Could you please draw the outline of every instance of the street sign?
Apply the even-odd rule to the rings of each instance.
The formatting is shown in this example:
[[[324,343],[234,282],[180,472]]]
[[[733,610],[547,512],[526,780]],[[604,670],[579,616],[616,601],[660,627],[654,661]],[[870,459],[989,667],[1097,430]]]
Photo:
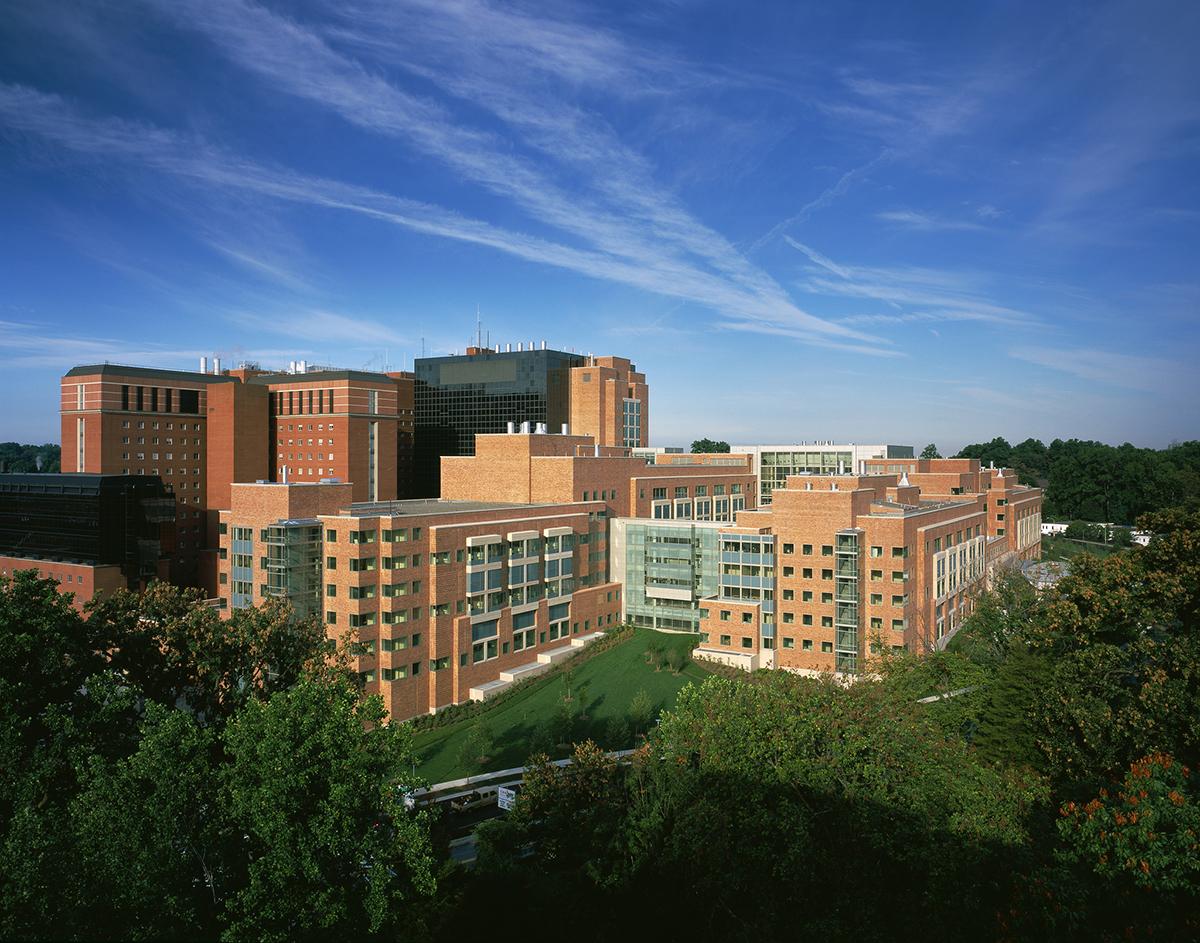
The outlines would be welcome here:
[[[500,786],[497,792],[497,803],[499,808],[504,811],[512,811],[515,806],[516,796],[516,791],[511,788]]]

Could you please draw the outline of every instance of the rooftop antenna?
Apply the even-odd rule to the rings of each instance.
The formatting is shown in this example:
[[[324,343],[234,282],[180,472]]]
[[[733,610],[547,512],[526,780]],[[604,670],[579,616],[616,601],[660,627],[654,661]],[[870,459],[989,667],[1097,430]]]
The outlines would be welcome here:
[[[482,347],[482,342],[481,317],[479,304],[477,302],[477,313],[476,336],[476,347]]]

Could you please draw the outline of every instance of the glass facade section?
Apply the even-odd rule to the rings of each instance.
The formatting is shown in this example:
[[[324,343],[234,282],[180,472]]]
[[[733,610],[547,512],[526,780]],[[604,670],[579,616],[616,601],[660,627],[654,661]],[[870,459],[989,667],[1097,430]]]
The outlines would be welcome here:
[[[299,522],[287,521],[266,528],[265,548],[267,564],[267,596],[283,599],[290,603],[297,619],[320,613],[322,571],[322,538],[320,525],[314,521]]]
[[[853,452],[849,450],[829,450],[813,449],[801,451],[765,451],[761,453],[760,480],[760,505],[770,504],[772,490],[785,487],[787,476],[803,474],[827,475],[853,471]]]
[[[525,350],[444,357],[419,358],[414,361],[415,483],[417,497],[440,495],[440,457],[447,455],[474,455],[474,435],[504,433],[508,422],[546,423],[550,431],[558,431],[563,423],[569,422],[569,368],[587,364],[585,356],[552,350]]]
[[[716,595],[719,587],[719,529],[715,526],[697,526],[688,521],[675,524],[636,520],[617,520],[612,522],[614,535],[614,579],[624,584],[623,597],[626,620],[635,625],[661,629],[696,632],[699,627],[699,599]]]
[[[720,577],[719,600],[756,603],[761,607],[762,621],[761,632],[763,640],[773,640],[775,635],[775,539],[773,535],[744,535],[722,534],[720,540]],[[764,644],[764,648],[771,648],[773,644]]]
[[[838,672],[853,673],[858,672],[861,569],[860,539],[858,530],[845,530],[836,535],[835,556],[835,667]]]

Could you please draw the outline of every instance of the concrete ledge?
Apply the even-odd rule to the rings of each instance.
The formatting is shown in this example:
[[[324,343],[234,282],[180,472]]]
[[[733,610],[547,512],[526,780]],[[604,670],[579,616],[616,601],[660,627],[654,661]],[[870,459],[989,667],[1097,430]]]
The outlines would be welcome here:
[[[472,701],[485,701],[511,685],[512,681],[501,679],[473,687],[469,691],[469,695]]]
[[[692,657],[737,668],[749,672],[756,670],[760,667],[760,659],[758,654],[744,654],[722,650],[707,649],[702,646],[693,650]]]
[[[551,665],[573,656],[577,653],[578,649],[569,643],[568,645],[555,649],[540,653],[537,657],[539,663],[546,666]]]
[[[539,661],[518,666],[514,668],[505,670],[500,672],[500,679],[506,682],[511,683],[541,674],[549,668],[549,663],[543,663]]]
[[[595,632],[589,634],[572,638],[570,643],[574,647],[583,647],[603,637],[605,632]]]

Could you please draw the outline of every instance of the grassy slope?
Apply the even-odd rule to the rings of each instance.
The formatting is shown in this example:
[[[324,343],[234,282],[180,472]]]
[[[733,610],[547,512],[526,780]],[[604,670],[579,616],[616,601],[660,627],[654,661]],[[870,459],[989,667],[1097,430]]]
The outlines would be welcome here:
[[[1070,540],[1059,536],[1042,536],[1042,561],[1064,561],[1082,553],[1087,553],[1101,557],[1107,556],[1115,552],[1115,548],[1103,544]]]
[[[523,691],[492,709],[447,727],[424,732],[414,739],[419,758],[418,773],[433,784],[488,770],[509,768],[523,765],[529,753],[528,742],[536,724],[553,716],[564,690],[564,678],[557,676],[529,683]],[[650,644],[690,651],[696,636],[663,634],[639,628],[631,639],[585,662],[574,673],[573,683],[577,691],[584,684],[584,711],[592,736],[601,735],[608,720],[625,716],[634,695],[644,689],[660,711],[673,705],[677,692],[689,681],[702,681],[709,673],[691,661],[678,676],[668,670],[658,671],[645,661],[645,653]],[[482,721],[488,724],[497,744],[490,762],[483,769],[462,767],[459,751],[471,728]]]

